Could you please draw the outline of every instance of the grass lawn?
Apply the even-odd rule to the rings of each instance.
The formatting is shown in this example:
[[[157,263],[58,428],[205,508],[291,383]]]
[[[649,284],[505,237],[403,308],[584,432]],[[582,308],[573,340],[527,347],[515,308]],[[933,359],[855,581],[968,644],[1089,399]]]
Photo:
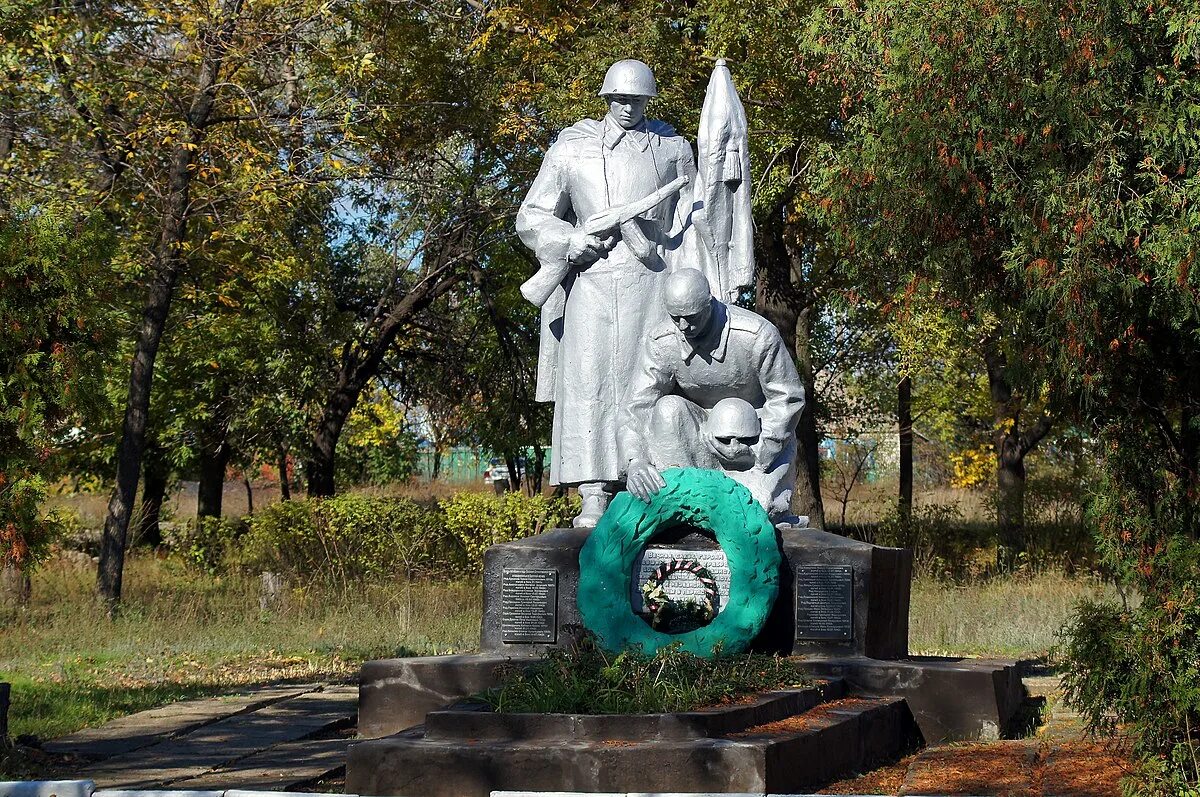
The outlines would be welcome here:
[[[423,655],[471,650],[478,644],[480,585],[471,581],[364,586],[347,592],[295,585],[276,610],[260,610],[258,579],[247,576],[211,577],[197,574],[176,563],[141,555],[128,562],[121,618],[110,623],[92,597],[95,571],[52,562],[35,575],[33,604],[24,609],[0,608],[0,679],[13,682],[10,733],[50,738],[174,700],[268,682],[353,678],[361,661],[388,656]],[[914,583],[910,632],[913,653],[1027,658],[1043,656],[1055,642],[1054,634],[1077,599],[1116,594],[1096,581],[1050,573],[958,586],[923,579]]]
[[[183,697],[214,693],[247,684],[353,678],[361,661],[380,657],[435,654],[469,649],[477,645],[481,592],[476,584],[464,582],[367,586],[348,592],[302,587],[290,589],[278,609],[261,611],[258,579],[244,576],[212,577],[199,575],[174,562],[138,555],[127,564],[122,615],[110,623],[93,597],[95,572],[52,562],[35,575],[32,604],[23,610],[0,606],[0,680],[13,682],[10,733],[50,738]]]

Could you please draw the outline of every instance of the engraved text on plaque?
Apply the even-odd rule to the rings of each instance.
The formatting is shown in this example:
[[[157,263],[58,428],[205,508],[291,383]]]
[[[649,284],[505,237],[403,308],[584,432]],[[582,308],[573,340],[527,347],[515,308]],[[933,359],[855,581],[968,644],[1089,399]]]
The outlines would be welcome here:
[[[541,643],[554,644],[557,636],[557,569],[503,569],[501,589],[501,629],[502,641],[506,643]]]
[[[730,572],[726,555],[720,548],[689,549],[649,546],[634,561],[632,568],[631,595],[632,611],[639,614],[645,611],[641,587],[648,581],[659,566],[676,559],[696,561],[709,570],[717,586],[717,599],[714,606],[715,613],[719,615],[730,588]],[[701,604],[705,596],[704,587],[694,575],[680,572],[669,576],[663,586],[666,593],[672,601],[684,601],[691,599]]]
[[[799,640],[850,641],[853,635],[853,568],[848,566],[801,566],[796,568],[795,583],[796,637]]]

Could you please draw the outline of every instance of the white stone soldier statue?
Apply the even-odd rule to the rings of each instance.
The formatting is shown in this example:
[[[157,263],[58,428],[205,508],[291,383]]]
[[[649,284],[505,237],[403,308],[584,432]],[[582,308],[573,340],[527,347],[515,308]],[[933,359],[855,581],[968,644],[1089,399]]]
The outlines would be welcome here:
[[[685,269],[670,274],[665,287],[664,305],[669,316],[652,329],[641,348],[622,412],[621,449],[627,468],[627,490],[645,502],[665,484],[658,470],[669,467],[719,468],[749,487],[777,524],[793,520],[787,501],[795,482],[796,427],[805,402],[804,391],[793,362],[776,328],[765,317],[712,298],[708,281],[699,270]],[[732,398],[748,403],[758,416],[756,425],[738,420],[738,406],[727,401]],[[710,417],[719,404],[726,405],[718,417]]]
[[[663,318],[663,286],[670,267],[687,247],[695,248],[694,235],[685,235],[692,207],[690,181],[696,174],[691,146],[667,124],[644,119],[645,107],[658,90],[650,68],[638,60],[624,60],[610,66],[599,94],[610,104],[604,120],[584,120],[562,131],[551,147],[518,213],[516,227],[521,240],[536,254],[541,268],[521,289],[526,298],[542,307],[537,400],[555,402],[552,437],[551,484],[578,486],[584,506],[575,526],[592,526],[599,520],[626,467],[617,448],[618,417],[642,342],[650,328]]]

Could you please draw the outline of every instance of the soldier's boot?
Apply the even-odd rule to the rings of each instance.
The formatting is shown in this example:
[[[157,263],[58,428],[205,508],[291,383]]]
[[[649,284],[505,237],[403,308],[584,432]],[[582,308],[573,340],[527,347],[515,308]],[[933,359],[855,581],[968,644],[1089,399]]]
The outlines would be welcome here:
[[[611,493],[606,489],[607,485],[605,482],[588,482],[579,485],[578,490],[582,500],[581,513],[573,519],[572,525],[577,528],[590,528],[595,527],[611,500]]]

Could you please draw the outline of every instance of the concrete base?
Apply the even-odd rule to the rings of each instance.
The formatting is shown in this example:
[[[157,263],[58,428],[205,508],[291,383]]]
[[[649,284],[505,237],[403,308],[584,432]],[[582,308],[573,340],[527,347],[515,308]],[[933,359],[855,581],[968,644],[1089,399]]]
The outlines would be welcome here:
[[[1025,696],[1020,676],[1014,661],[920,657],[900,660],[882,660],[850,656],[846,657],[804,657],[799,662],[814,677],[844,679],[851,694],[878,697],[899,697],[905,699],[927,743],[996,738],[1007,734]],[[426,715],[498,684],[505,667],[527,667],[538,658],[490,654],[395,659],[367,662],[361,670],[359,692],[359,737],[379,739],[425,722]]]
[[[853,694],[899,696],[905,699],[919,726],[926,743],[1000,738],[1009,732],[1026,693],[1015,662],[1010,660],[967,659],[924,657],[884,661],[862,657],[824,658],[806,657],[799,662],[814,677],[834,677],[844,679]]]
[[[377,738],[394,734],[423,722],[426,714],[498,685],[506,667],[527,666],[539,659],[499,654],[480,654],[405,658],[378,660],[365,663],[360,672],[359,689],[358,732],[359,738]]]
[[[907,651],[912,554],[910,550],[880,547],[826,532],[789,526],[778,529],[782,563],[779,597],[761,632],[751,645],[751,650],[789,655],[867,656],[879,659],[905,658]],[[592,529],[559,529],[490,547],[485,553],[483,612],[481,628],[481,651],[522,656],[540,655],[552,648],[570,647],[582,636],[583,626],[576,602],[579,573],[579,553]],[[801,568],[845,566],[853,571],[850,616],[851,637],[841,641],[807,638],[797,626],[797,573]],[[507,568],[549,571],[556,575],[553,642],[505,642],[502,632],[503,573]],[[673,537],[668,530],[655,544],[667,543]]]
[[[351,747],[347,767],[346,791],[360,794],[435,797],[485,797],[497,789],[600,792],[747,792],[796,793],[895,759],[919,743],[919,733],[903,699],[877,698],[839,700],[803,710],[818,700],[841,692],[838,681],[827,688],[764,698],[761,705],[728,707],[674,715],[643,715],[625,719],[561,715],[487,715],[463,710],[430,715],[430,725],[384,739],[362,742]],[[637,740],[629,738],[628,723],[638,724]]]

